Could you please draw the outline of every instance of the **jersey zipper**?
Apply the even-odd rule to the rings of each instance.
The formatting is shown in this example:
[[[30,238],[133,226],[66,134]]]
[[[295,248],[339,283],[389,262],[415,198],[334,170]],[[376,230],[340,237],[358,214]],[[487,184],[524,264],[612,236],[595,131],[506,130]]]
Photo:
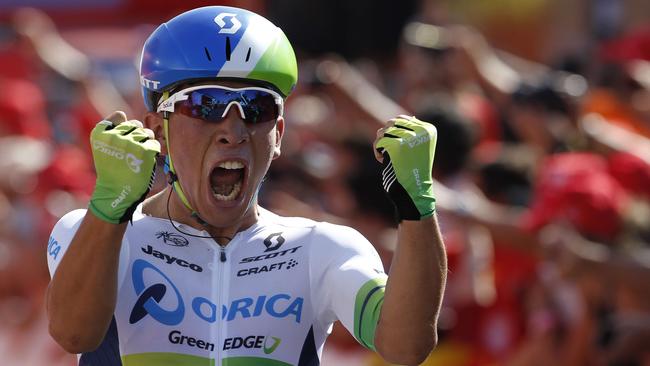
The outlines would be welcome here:
[[[218,308],[220,311],[223,306],[228,307],[229,304],[225,304],[228,300],[229,286],[229,278],[228,273],[230,265],[227,254],[228,249],[232,247],[233,242],[232,241],[225,246],[219,246],[219,253],[218,274],[216,286]],[[222,345],[227,335],[227,324],[224,319],[221,318],[221,312],[218,310],[217,320],[214,324],[217,328],[217,342],[215,343],[218,348],[216,364],[218,366],[222,366],[222,361],[224,357],[224,352],[222,349]]]
[[[220,260],[222,263],[226,262],[227,259],[225,249],[224,247],[220,246]]]

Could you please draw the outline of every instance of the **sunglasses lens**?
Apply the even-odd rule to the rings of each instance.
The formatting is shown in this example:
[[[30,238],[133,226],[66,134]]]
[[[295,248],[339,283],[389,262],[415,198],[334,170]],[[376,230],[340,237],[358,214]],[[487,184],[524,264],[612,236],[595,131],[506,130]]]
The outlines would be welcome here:
[[[224,119],[223,115],[226,108],[235,108],[238,113],[240,109],[233,102],[238,103],[241,107],[244,113],[244,121],[249,124],[255,124],[272,121],[276,120],[279,114],[279,108],[273,95],[265,91],[252,89],[236,90],[234,91],[216,88],[207,88],[190,92],[186,100],[178,102],[175,106],[175,111],[190,117],[212,122],[219,122]]]
[[[247,90],[242,92],[242,98],[240,102],[246,116],[245,120],[248,122],[253,124],[273,121],[278,118],[279,110],[278,105],[276,104],[274,96],[267,92],[259,90]]]

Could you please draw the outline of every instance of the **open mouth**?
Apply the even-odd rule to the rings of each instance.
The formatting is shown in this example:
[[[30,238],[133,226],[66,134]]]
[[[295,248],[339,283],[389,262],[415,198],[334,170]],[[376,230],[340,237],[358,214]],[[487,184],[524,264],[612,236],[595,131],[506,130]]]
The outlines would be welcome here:
[[[210,182],[213,195],[218,201],[232,201],[237,199],[242,189],[245,173],[245,167],[243,163],[238,161],[231,160],[227,161],[223,161],[210,172]]]

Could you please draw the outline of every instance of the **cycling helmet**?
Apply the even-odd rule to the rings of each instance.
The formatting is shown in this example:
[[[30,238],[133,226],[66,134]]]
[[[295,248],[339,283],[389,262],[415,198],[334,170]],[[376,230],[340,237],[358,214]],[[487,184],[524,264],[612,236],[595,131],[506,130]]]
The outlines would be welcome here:
[[[170,91],[181,84],[204,80],[231,79],[241,79],[271,88],[286,97],[292,92],[297,80],[297,65],[295,55],[291,45],[284,33],[264,17],[247,10],[223,6],[208,6],[184,12],[158,27],[145,42],[141,57],[140,68],[140,79],[144,100],[148,110],[152,111],[156,109],[156,104],[164,91]]]

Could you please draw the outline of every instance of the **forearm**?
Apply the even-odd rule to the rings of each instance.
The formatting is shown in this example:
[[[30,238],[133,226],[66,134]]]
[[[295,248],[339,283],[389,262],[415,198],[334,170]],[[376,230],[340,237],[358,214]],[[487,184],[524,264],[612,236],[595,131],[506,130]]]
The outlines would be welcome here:
[[[63,348],[72,353],[78,353],[95,349],[102,341],[114,313],[117,287],[117,273],[120,247],[126,224],[115,225],[102,221],[88,211],[50,283],[47,294],[47,310],[50,334]]]
[[[437,342],[436,325],[446,281],[447,263],[445,251],[435,215],[419,221],[403,221],[399,226],[397,248],[392,262],[379,323],[376,330],[375,343],[378,352],[387,360],[394,363],[411,364],[422,362]]]

